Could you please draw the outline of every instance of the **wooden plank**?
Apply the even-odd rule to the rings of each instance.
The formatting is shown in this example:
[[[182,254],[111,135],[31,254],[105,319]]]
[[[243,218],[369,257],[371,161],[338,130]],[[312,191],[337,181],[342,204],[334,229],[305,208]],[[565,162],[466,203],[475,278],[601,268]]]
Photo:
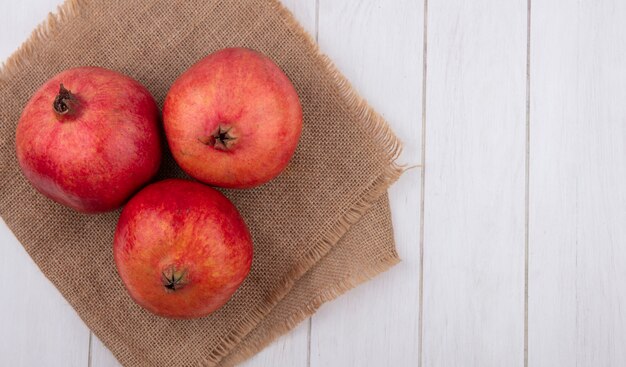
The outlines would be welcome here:
[[[0,60],[4,60],[9,56],[28,38],[35,27],[45,20],[49,12],[55,12],[58,5],[62,4],[64,0],[22,0],[24,1],[3,2],[0,14],[0,18],[3,30],[0,34]]]
[[[312,35],[315,36],[317,32],[317,0],[280,0],[284,6],[290,10],[304,29]]]
[[[304,321],[289,333],[281,337],[266,348],[249,360],[245,362],[242,366],[249,367],[265,367],[269,366],[276,367],[302,367],[307,366],[309,344],[308,339],[309,321]]]
[[[626,2],[619,0],[569,2],[557,0],[534,1],[531,16],[531,111],[529,264],[529,366],[626,366],[626,288],[623,283],[626,278],[626,130],[626,16]]]
[[[120,367],[122,366],[113,355],[105,345],[92,333],[91,340],[91,346],[90,363],[89,367]]]
[[[414,366],[418,365],[419,271],[419,221],[421,169],[409,170],[390,191],[390,196],[397,246],[403,262],[388,272],[361,286],[325,306],[313,317],[311,333],[311,366]],[[356,2],[321,1],[319,5],[319,42],[323,52],[327,53],[358,90],[390,123],[405,145],[402,161],[411,165],[419,165],[421,158],[421,114],[423,51],[423,1],[406,0],[400,1],[368,0]]]
[[[524,267],[525,219],[525,133],[527,9],[525,0],[429,1],[428,11],[426,115],[423,301],[423,366],[522,366],[524,362]]]
[[[0,268],[8,281],[4,281],[0,305],[0,366],[44,366],[59,367],[74,366],[79,367],[87,366],[89,349],[89,331],[72,308],[53,285],[46,279],[18,241],[11,233],[4,223],[0,219]]]
[[[46,279],[4,223],[0,220],[0,267],[5,274],[20,280],[5,282],[3,292],[4,296],[0,297],[0,366],[87,366],[89,349],[89,331],[79,317],[51,283]],[[4,60],[18,48],[29,36],[32,30],[42,21],[50,11],[54,11],[61,0],[27,0],[3,3],[3,10],[0,14],[0,22],[5,30],[12,30],[8,32],[0,32],[0,60]]]

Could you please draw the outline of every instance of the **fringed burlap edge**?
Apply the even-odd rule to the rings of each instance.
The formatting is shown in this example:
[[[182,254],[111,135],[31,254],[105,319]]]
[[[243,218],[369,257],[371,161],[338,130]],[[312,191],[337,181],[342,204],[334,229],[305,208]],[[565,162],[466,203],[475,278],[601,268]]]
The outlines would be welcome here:
[[[221,367],[225,367],[242,363],[256,354],[275,340],[297,326],[301,322],[312,315],[324,304],[331,301],[359,285],[388,270],[400,262],[400,259],[395,251],[391,256],[383,259],[378,263],[355,274],[351,274],[334,284],[318,293],[306,304],[304,308],[299,310],[277,325],[266,335],[247,341],[245,347],[239,349],[238,354],[230,359],[228,364],[225,364]]]

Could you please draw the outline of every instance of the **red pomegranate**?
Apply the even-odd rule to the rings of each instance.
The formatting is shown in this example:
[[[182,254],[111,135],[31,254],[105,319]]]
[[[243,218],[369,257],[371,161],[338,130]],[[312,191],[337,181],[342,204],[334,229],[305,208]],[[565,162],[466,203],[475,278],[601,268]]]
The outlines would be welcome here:
[[[198,62],[177,79],[168,93],[164,104],[163,115],[166,136],[175,160],[189,175],[203,182],[217,186],[233,188],[248,188],[262,184],[276,177],[288,164],[296,148],[302,129],[302,110],[296,90],[288,78],[276,64],[259,52],[242,48],[231,48],[216,52]]]
[[[119,207],[137,190],[154,176],[160,164],[161,154],[158,120],[158,111],[155,101],[146,88],[136,81],[115,71],[94,67],[81,67],[62,72],[45,83],[31,98],[24,109],[18,124],[16,134],[16,151],[18,161],[23,173],[35,188],[47,197],[81,212],[94,213],[112,210]]]
[[[118,223],[114,240],[114,256],[118,271],[130,295],[139,305],[160,316],[175,318],[195,318],[208,315],[222,306],[228,301],[249,273],[253,254],[252,241],[247,227],[236,208],[227,198],[217,191],[200,183],[176,179],[171,179],[149,185],[138,193],[125,205]]]

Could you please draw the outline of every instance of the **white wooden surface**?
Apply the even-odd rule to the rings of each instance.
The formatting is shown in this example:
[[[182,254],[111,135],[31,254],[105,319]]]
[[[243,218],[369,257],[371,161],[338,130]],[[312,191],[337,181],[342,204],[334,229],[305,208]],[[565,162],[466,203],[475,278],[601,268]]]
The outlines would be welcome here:
[[[398,251],[404,261],[388,272],[383,274],[367,284],[352,291],[323,308],[311,320],[310,366],[418,366],[419,290],[419,223],[421,170],[413,169],[408,171],[390,192]],[[421,0],[381,0],[337,1],[321,0],[319,4],[319,22],[318,39],[321,49],[326,52],[359,91],[392,125],[405,144],[403,161],[413,166],[421,163],[421,120],[423,25],[423,4]]]
[[[626,366],[626,57],[626,3],[622,0],[582,1],[575,4],[560,0],[533,1],[531,35],[530,193],[529,260],[529,364],[535,366]]]
[[[493,1],[489,0],[428,1],[428,46],[426,96],[423,302],[423,363],[427,366],[523,366],[524,310],[525,117],[526,83],[526,0]]]
[[[312,318],[247,362],[245,366],[626,366],[626,206],[626,3],[622,0],[535,0],[530,11],[528,0],[294,0],[284,1],[362,94],[387,118],[405,144],[404,163],[422,166],[408,171],[390,191],[396,239],[403,262],[397,267],[324,307]],[[5,281],[0,301],[0,366],[119,366],[114,357],[89,331],[52,285],[45,279],[4,224],[0,222],[0,268],[3,274],[20,274],[19,282]],[[60,0],[3,1],[0,17],[0,60],[6,58]]]

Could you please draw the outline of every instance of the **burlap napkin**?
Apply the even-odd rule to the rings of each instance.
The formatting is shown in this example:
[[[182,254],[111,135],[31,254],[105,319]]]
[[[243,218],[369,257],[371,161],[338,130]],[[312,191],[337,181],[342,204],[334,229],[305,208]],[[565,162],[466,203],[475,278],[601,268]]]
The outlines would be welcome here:
[[[402,171],[394,164],[400,146],[382,119],[363,102],[276,0],[190,1],[144,0],[136,1],[67,1],[58,16],[50,18],[0,71],[0,95],[4,105],[0,112],[0,214],[47,277],[54,283],[88,325],[125,366],[157,365],[186,366],[237,362],[250,355],[311,312],[323,302],[397,262],[390,230],[389,213],[383,199],[366,221],[359,222],[341,242],[341,237],[364,215]],[[197,320],[170,320],[153,316],[133,303],[116,274],[112,257],[112,236],[119,211],[97,216],[79,215],[42,197],[22,178],[13,154],[15,125],[26,100],[44,81],[61,70],[80,65],[96,65],[118,70],[143,82],[161,104],[170,84],[181,72],[206,54],[227,46],[245,46],[264,52],[281,66],[296,86],[303,104],[305,124],[300,145],[290,166],[279,178],[255,190],[225,192],[240,209],[253,234],[256,251],[252,271],[242,287],[225,307],[208,317]],[[159,177],[184,176],[168,156]],[[283,320],[267,326],[268,320]]]

